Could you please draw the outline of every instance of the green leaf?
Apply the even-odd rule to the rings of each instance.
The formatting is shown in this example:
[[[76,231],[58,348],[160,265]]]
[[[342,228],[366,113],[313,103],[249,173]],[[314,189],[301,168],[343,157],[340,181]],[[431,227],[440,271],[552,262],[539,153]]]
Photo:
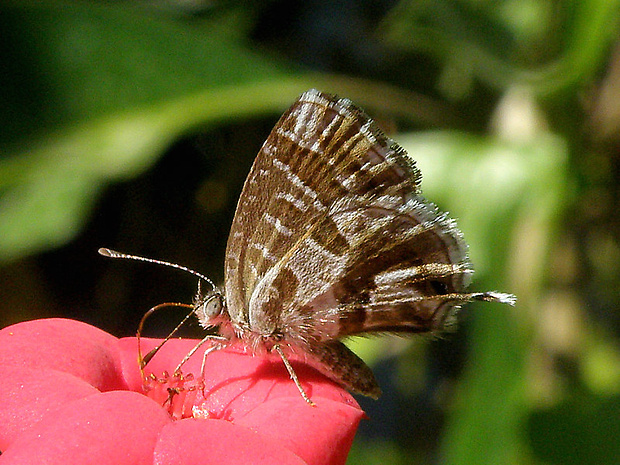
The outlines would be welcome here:
[[[529,419],[527,432],[536,456],[545,462],[560,465],[588,465],[611,464],[617,463],[620,452],[620,397],[602,398],[596,397],[589,394],[581,393],[555,407],[534,412]]]
[[[569,90],[594,78],[607,57],[608,50],[616,39],[619,26],[620,0],[596,0],[553,2],[490,2],[445,0],[435,1],[401,1],[383,23],[389,41],[403,49],[435,56],[444,66],[439,86],[446,95],[459,98],[474,92],[474,80],[478,79],[491,87],[502,90],[515,85],[529,86],[536,94],[545,95]]]
[[[135,7],[78,2],[68,4],[40,2],[2,7],[2,51],[7,65],[0,82],[7,91],[7,101],[0,108],[0,115],[7,123],[0,126],[0,231],[0,260],[7,260],[63,244],[76,235],[86,220],[101,188],[111,181],[130,177],[148,168],[175,139],[191,130],[229,118],[281,110],[301,91],[311,86],[309,79],[298,77],[222,34],[220,28],[209,29],[207,21],[199,28]]]

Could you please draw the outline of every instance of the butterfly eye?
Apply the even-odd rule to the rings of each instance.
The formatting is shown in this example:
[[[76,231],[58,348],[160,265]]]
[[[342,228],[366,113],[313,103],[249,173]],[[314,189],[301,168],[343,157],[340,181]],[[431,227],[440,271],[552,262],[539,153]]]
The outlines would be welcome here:
[[[198,319],[203,326],[212,326],[212,320],[219,316],[222,312],[224,308],[223,296],[219,293],[212,293],[196,305],[195,312]]]

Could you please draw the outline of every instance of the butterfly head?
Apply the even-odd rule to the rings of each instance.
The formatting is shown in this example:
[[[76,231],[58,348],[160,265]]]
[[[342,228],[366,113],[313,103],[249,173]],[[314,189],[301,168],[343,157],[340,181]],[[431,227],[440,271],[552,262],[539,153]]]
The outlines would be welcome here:
[[[224,297],[216,288],[205,294],[202,293],[199,284],[199,289],[194,304],[194,312],[201,325],[206,328],[219,325],[222,321],[227,316]]]

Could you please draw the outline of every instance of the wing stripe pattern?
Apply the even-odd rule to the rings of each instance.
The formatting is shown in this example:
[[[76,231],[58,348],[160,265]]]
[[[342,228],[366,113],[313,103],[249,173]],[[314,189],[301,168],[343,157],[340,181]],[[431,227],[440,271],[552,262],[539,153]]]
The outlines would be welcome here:
[[[420,174],[405,151],[384,135],[366,114],[346,99],[340,99],[312,90],[302,95],[282,117],[264,144],[244,185],[231,230],[225,265],[226,299],[228,312],[239,333],[252,333],[258,338],[278,338],[311,354],[317,359],[330,360],[346,371],[347,364],[357,366],[363,373],[345,375],[332,366],[333,376],[352,389],[374,396],[379,391],[369,369],[337,341],[340,337],[373,331],[430,332],[442,329],[450,322],[460,303],[473,298],[464,292],[472,270],[466,256],[466,247],[453,222],[422,197],[419,190]]]

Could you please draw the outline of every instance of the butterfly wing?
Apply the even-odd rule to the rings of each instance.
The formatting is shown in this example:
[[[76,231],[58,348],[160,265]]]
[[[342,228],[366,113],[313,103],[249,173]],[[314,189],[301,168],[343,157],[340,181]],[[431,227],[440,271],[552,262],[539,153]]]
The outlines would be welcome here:
[[[312,90],[303,94],[282,117],[263,146],[244,185],[230,233],[225,264],[227,305],[232,320],[245,329],[264,335],[279,333],[299,342],[326,340],[366,331],[428,331],[443,326],[458,299],[435,297],[463,293],[470,267],[466,260],[466,249],[459,232],[450,221],[419,195],[420,173],[406,153],[379,130],[373,121],[347,99],[340,99]]]

